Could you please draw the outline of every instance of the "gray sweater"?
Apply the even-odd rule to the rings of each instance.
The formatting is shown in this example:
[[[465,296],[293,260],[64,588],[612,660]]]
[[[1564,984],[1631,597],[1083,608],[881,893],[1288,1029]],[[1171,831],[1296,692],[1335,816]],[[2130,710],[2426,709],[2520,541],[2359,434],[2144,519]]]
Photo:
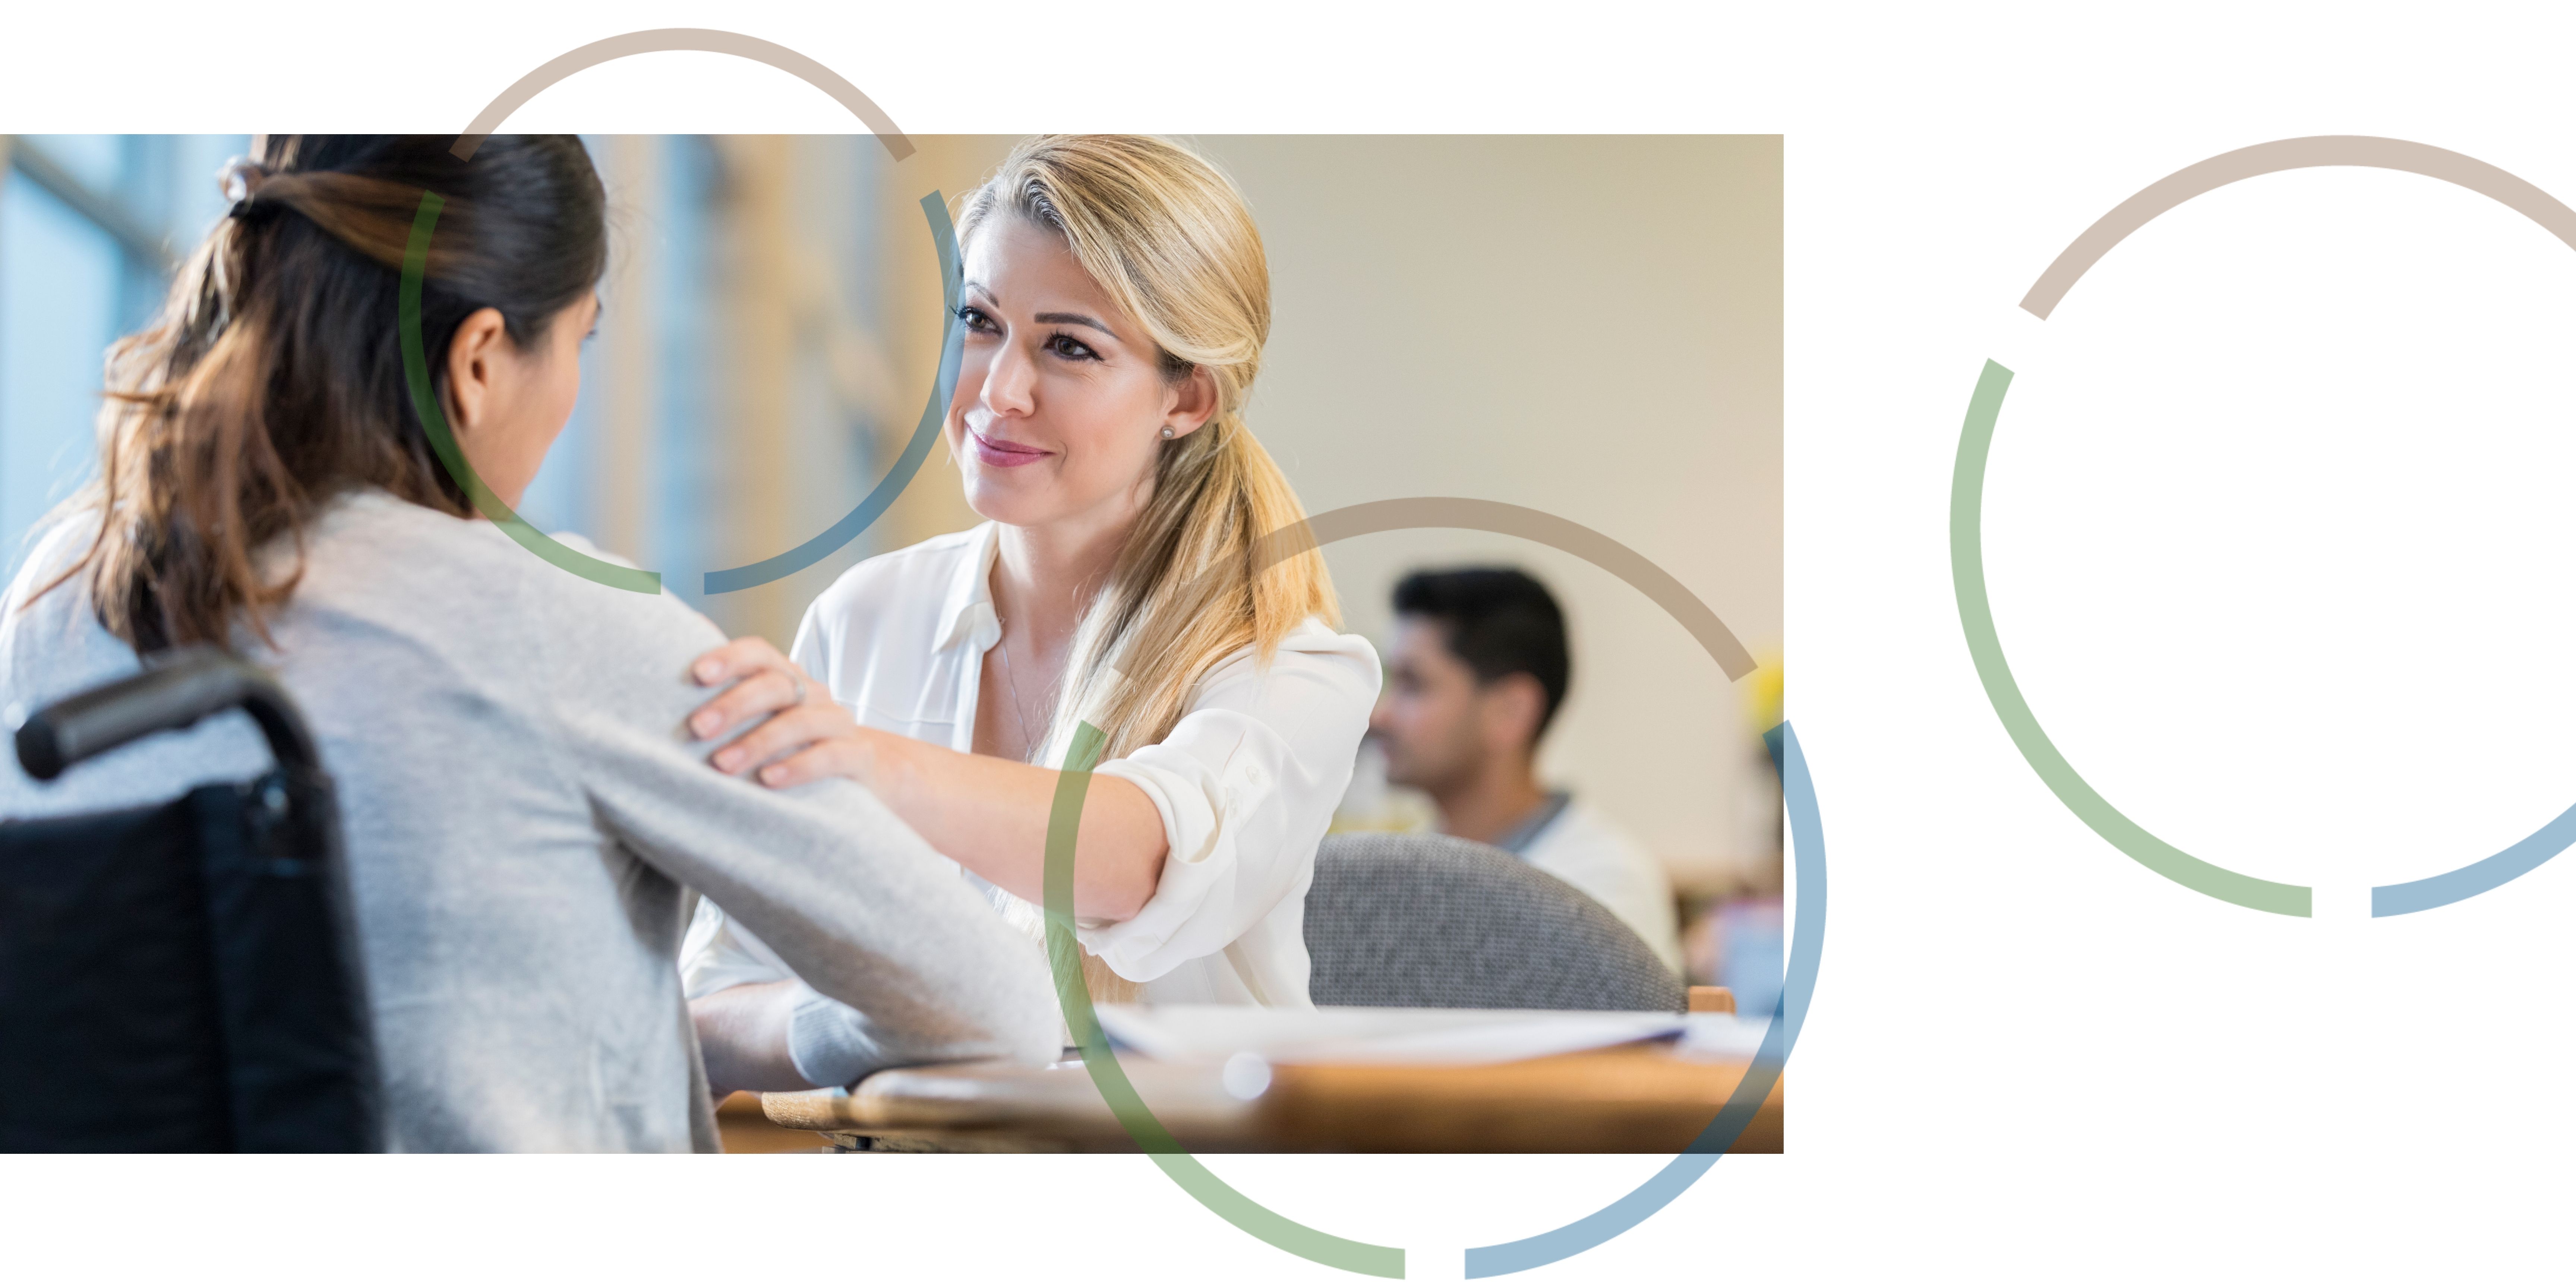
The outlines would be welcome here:
[[[799,1067],[848,1081],[883,1065],[984,1057],[1042,1061],[1056,1054],[1058,1019],[1038,945],[1008,927],[930,847],[862,787],[834,780],[778,792],[713,771],[681,722],[708,694],[686,679],[686,665],[722,635],[677,599],[604,587],[547,564],[496,529],[366,491],[340,500],[308,535],[304,578],[271,626],[275,650],[246,641],[244,654],[276,671],[310,720],[339,791],[364,969],[384,1075],[388,1143],[398,1150],[675,1151],[716,1147],[705,1081],[674,961],[695,889],[780,952],[811,989],[794,1026]],[[0,606],[0,699],[32,708],[139,668],[132,650],[98,626],[79,580],[29,601],[96,529],[63,525],[40,539]],[[0,753],[0,815],[36,817],[171,798],[198,782],[251,777],[269,762],[254,727],[238,713],[134,744],[40,785]]]

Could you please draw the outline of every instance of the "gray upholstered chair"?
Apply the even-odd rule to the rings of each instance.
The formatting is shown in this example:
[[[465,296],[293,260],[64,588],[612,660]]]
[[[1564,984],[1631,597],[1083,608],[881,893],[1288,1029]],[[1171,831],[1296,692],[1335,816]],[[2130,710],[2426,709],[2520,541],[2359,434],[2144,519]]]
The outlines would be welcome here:
[[[1680,1011],[1685,987],[1631,930],[1587,895],[1501,849],[1444,835],[1357,833],[1326,836],[1320,848],[1305,914],[1305,937],[1312,961],[1310,995],[1317,1005]]]

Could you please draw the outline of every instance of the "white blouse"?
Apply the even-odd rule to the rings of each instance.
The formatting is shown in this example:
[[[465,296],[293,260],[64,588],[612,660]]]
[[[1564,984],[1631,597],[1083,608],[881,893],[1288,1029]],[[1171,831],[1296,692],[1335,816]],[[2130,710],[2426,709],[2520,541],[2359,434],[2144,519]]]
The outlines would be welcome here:
[[[1286,636],[1268,667],[1259,666],[1250,646],[1227,657],[1196,684],[1185,714],[1162,741],[1096,767],[1094,772],[1132,782],[1154,802],[1170,848],[1154,896],[1129,920],[1077,923],[1080,942],[1121,977],[1141,983],[1145,1001],[1310,1006],[1303,914],[1316,848],[1344,791],[1382,678],[1377,656],[1368,641],[1310,618]],[[999,527],[991,522],[861,562],[810,605],[790,655],[865,726],[971,752],[984,657],[1002,634],[989,589]],[[789,978],[793,972],[751,934],[703,900],[682,954],[688,995],[694,998],[733,985]],[[1013,898],[960,866],[959,873],[1003,908]],[[1050,753],[1060,761],[1068,736],[1059,730]]]

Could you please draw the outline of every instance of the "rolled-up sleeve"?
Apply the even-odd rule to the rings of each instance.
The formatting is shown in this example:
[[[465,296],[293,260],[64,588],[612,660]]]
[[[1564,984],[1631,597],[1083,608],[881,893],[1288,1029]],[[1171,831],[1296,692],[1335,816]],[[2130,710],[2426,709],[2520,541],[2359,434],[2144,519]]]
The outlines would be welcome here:
[[[1082,942],[1123,978],[1152,981],[1184,962],[1224,951],[1303,884],[1353,770],[1354,756],[1380,685],[1379,659],[1366,640],[1310,621],[1288,637],[1267,666],[1247,652],[1220,666],[1199,685],[1190,709],[1163,740],[1097,767],[1095,773],[1135,784],[1160,814],[1169,848],[1156,892],[1135,916],[1116,923],[1085,923],[1077,929]]]

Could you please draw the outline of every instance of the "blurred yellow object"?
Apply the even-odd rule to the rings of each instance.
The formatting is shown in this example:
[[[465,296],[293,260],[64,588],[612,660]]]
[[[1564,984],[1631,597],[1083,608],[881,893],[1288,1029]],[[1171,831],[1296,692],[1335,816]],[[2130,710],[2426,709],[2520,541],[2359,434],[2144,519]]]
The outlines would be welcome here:
[[[1779,650],[1773,649],[1757,656],[1757,668],[1741,682],[1741,689],[1744,713],[1756,737],[1767,733],[1781,723],[1784,717],[1783,656]]]

